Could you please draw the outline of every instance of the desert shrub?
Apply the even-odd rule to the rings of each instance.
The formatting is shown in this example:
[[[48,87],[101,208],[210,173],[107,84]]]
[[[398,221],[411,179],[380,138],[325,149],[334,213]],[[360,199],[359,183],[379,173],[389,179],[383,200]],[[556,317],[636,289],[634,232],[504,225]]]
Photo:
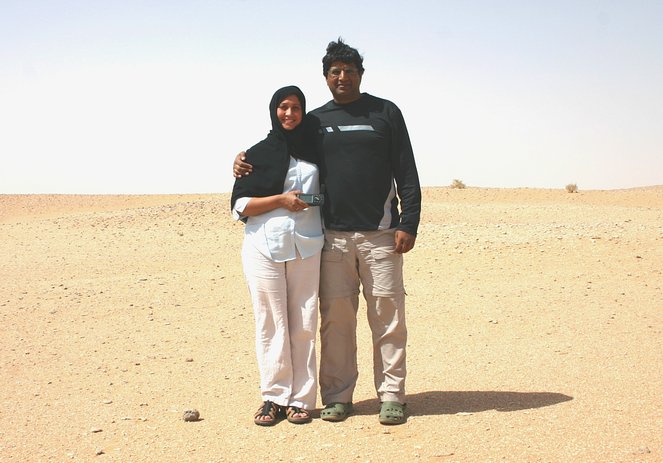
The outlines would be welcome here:
[[[567,184],[565,188],[568,193],[576,193],[578,192],[578,188],[576,184]]]
[[[458,189],[462,189],[466,188],[466,186],[462,181],[458,179],[454,179],[451,184],[451,188]]]

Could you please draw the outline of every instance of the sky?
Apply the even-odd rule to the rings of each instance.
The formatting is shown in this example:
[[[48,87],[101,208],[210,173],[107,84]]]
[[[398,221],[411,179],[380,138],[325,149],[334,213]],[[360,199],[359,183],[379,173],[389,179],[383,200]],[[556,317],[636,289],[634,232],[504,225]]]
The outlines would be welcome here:
[[[264,138],[270,127],[267,105],[276,88],[295,83],[304,91],[310,110],[332,98],[322,74],[321,59],[329,42],[340,37],[363,54],[365,70],[360,90],[395,102],[404,113],[423,186],[448,186],[456,178],[470,187],[507,188],[562,188],[573,182],[581,190],[620,189],[663,184],[663,1],[554,0],[431,0],[346,2],[233,0],[42,0],[0,0],[0,194],[37,193],[96,194],[220,193],[231,191],[233,156]]]

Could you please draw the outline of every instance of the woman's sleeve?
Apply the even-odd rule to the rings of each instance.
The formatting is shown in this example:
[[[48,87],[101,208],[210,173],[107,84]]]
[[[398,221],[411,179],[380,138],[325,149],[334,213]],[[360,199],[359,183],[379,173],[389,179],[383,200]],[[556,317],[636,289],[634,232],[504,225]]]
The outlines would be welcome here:
[[[243,212],[249,202],[253,198],[247,197],[241,197],[236,200],[232,212],[234,220],[240,220],[246,222],[247,217],[243,215]]]

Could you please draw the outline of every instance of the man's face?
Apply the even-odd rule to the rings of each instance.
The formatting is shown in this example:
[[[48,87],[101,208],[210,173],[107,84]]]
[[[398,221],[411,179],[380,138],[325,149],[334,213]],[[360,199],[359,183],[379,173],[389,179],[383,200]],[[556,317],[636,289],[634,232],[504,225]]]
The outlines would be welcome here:
[[[352,102],[360,98],[360,86],[362,77],[354,64],[336,61],[332,63],[326,76],[327,84],[333,96],[335,102],[343,104]]]

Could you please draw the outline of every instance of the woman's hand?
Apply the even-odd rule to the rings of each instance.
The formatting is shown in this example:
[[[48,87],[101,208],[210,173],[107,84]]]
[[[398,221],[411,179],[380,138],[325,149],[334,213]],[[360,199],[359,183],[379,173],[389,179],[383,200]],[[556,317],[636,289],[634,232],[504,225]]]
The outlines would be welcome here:
[[[298,190],[294,190],[289,192],[281,194],[281,202],[282,206],[290,211],[295,212],[308,208],[308,204],[303,201],[296,196],[302,192]]]

